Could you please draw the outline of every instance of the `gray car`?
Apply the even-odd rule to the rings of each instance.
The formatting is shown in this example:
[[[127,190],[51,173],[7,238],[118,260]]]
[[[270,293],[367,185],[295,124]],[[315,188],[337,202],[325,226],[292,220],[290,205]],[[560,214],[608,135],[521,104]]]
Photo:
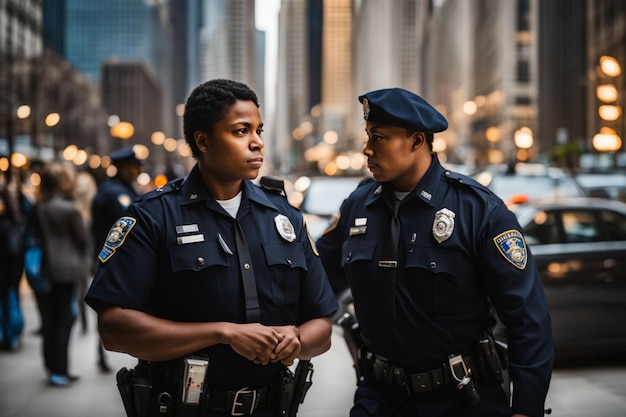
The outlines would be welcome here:
[[[528,246],[536,261],[545,290],[551,314],[557,354],[566,355],[573,353],[601,353],[626,349],[626,204],[619,201],[595,198],[561,198],[553,201],[511,205],[511,209],[517,216],[523,229]]]

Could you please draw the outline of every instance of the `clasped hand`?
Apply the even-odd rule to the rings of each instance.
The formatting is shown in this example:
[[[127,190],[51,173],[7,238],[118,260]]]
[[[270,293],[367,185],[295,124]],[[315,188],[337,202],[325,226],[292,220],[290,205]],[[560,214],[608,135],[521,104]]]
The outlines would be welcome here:
[[[281,363],[287,366],[292,365],[300,352],[301,346],[297,329],[293,326],[289,325],[283,326],[267,326],[257,323],[239,324],[231,337],[230,344],[233,350],[242,356],[256,364],[266,365],[270,363]]]

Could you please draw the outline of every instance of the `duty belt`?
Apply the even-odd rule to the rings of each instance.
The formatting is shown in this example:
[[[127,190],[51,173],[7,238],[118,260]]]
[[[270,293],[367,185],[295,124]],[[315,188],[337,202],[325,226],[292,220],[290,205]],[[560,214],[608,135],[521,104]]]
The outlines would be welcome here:
[[[422,372],[412,373],[407,372],[404,367],[394,365],[372,354],[372,375],[375,380],[384,384],[393,386],[409,394],[429,392],[449,385],[455,382],[451,376],[449,365],[446,363],[438,368]],[[470,367],[472,362],[471,357],[463,355],[463,359]]]
[[[209,410],[224,412],[233,416],[239,416],[252,415],[255,410],[271,405],[270,396],[270,386],[254,389],[243,388],[236,391],[229,391],[209,390],[208,393],[209,398],[208,403]]]

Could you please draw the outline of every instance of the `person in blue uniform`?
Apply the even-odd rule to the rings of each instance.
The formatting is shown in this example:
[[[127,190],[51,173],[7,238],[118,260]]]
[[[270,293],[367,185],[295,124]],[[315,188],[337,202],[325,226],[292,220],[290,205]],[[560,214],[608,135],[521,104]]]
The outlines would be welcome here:
[[[161,365],[200,355],[208,361],[200,405],[208,410],[205,415],[242,415],[277,416],[281,377],[286,366],[293,365],[296,358],[307,360],[330,349],[332,324],[330,318],[338,306],[313,243],[309,238],[301,212],[289,205],[279,187],[262,187],[253,183],[263,164],[264,144],[261,136],[263,126],[256,94],[243,83],[219,79],[206,82],[195,88],[187,99],[183,118],[185,138],[197,163],[186,178],[174,180],[162,188],[146,193],[113,225],[100,252],[98,269],[85,301],[97,311],[101,336],[106,349],[126,353],[150,363],[155,374]]]
[[[131,204],[139,195],[136,181],[142,170],[143,161],[138,158],[132,146],[128,146],[111,152],[109,156],[112,164],[117,168],[116,175],[103,181],[98,187],[98,191],[92,202],[91,212],[92,218],[92,235],[97,253],[102,245],[113,222],[122,216]]]
[[[515,216],[496,195],[470,178],[444,169],[432,149],[433,135],[448,128],[446,118],[420,96],[399,87],[368,92],[358,98],[363,107],[367,140],[363,150],[373,178],[365,181],[343,202],[339,214],[316,243],[328,276],[337,292],[349,286],[351,290],[362,343],[358,361],[361,375],[350,416],[479,417],[542,416],[553,364],[553,343],[550,318],[544,293],[534,261]],[[502,369],[507,363],[492,334],[494,319],[490,313],[494,308],[506,328],[508,348],[508,370],[513,389],[511,406],[507,398]]]
[[[91,204],[91,239],[90,246],[94,252],[94,260],[98,254],[114,221],[120,218],[139,195],[136,181],[142,170],[143,161],[138,158],[132,145],[112,151],[109,155],[112,164],[116,167],[117,171],[114,176],[105,180],[100,184]],[[107,373],[111,371],[105,350],[99,340],[97,348],[98,356],[98,365],[101,371]],[[82,313],[83,327],[86,328],[86,316]]]

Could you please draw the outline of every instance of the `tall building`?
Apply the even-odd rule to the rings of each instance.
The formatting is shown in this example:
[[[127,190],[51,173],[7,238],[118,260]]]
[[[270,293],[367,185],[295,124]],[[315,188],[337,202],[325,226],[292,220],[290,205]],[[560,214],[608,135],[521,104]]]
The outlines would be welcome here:
[[[283,0],[281,6],[279,14],[278,59],[277,79],[280,81],[277,86],[276,108],[274,124],[274,141],[269,150],[269,162],[275,170],[284,174],[294,169],[304,171],[308,168],[304,156],[306,148],[314,145],[314,140],[309,131],[303,132],[300,126],[309,123],[310,104],[309,95],[309,65],[307,27],[307,6],[308,0]]]
[[[587,147],[591,150],[603,152],[614,152],[615,163],[622,167],[626,167],[625,139],[626,135],[626,118],[622,110],[626,105],[626,75],[625,71],[626,61],[626,2],[615,0],[587,0],[587,47],[586,66],[588,71],[586,79],[587,95],[587,121]]]
[[[23,127],[16,118],[16,108],[22,104],[22,97],[30,93],[30,86],[29,79],[33,60],[42,53],[42,0],[12,0],[0,2],[0,155],[8,155],[14,152],[16,144],[21,145],[19,136],[24,134]]]
[[[462,109],[469,117],[465,120],[466,126],[456,126],[445,137],[448,152],[453,152],[455,147],[462,151],[456,153],[468,164],[500,163],[527,159],[541,150],[536,142],[528,151],[526,147],[536,133],[537,116],[536,112],[538,77],[538,11],[537,0],[471,0],[464,4],[466,0],[447,0],[439,2],[433,9],[428,48],[429,52],[425,59],[427,67],[426,95],[458,124],[464,122],[457,110]],[[469,49],[470,56],[464,55],[460,58],[452,57],[452,53],[462,53]],[[458,27],[466,35],[462,39],[455,31]],[[522,137],[528,141],[520,147]],[[456,62],[462,65],[449,65]]]
[[[586,11],[586,0],[551,0],[553,1],[538,1],[539,13],[539,60],[536,140],[539,149],[544,152],[549,152],[557,146],[571,143],[586,148],[587,127],[586,108],[587,99],[586,94],[588,81],[586,67],[587,25],[585,17]]]
[[[354,11],[354,30],[352,52],[352,66],[353,90],[349,98],[351,131],[356,140],[352,145],[355,150],[360,150],[359,145],[365,141],[362,105],[356,100],[359,95],[372,90],[395,87],[404,88],[419,94],[424,94],[421,82],[423,75],[421,56],[423,52],[423,38],[426,32],[424,28],[426,21],[426,2],[419,0],[397,0],[393,2],[383,2],[375,0],[362,0]]]
[[[200,31],[200,82],[216,78],[227,78],[246,83],[251,88],[257,92],[255,68],[257,64],[255,52],[255,6],[254,1],[244,0],[208,0],[203,3],[202,15],[203,15],[202,27]]]

